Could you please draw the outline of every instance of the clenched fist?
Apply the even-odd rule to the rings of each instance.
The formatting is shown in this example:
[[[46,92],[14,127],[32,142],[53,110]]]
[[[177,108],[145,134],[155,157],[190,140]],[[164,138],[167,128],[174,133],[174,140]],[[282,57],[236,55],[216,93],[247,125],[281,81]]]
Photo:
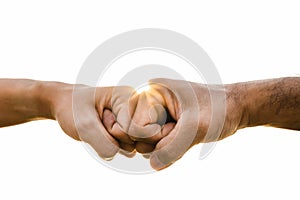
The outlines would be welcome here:
[[[1,112],[0,119],[0,127],[4,127],[41,119],[52,119],[57,120],[64,132],[74,139],[89,143],[103,159],[110,160],[118,152],[128,157],[134,156],[136,152],[142,153],[146,158],[150,158],[150,163],[154,169],[159,170],[169,166],[182,156],[190,147],[201,142],[207,143],[223,139],[235,133],[238,129],[253,126],[265,125],[296,130],[300,130],[300,78],[296,77],[283,78],[224,85],[207,85],[179,80],[161,79],[150,80],[150,89],[140,94],[130,87],[124,86],[95,88],[82,85],[74,85],[57,82],[47,82],[22,79],[0,79],[0,108]]]

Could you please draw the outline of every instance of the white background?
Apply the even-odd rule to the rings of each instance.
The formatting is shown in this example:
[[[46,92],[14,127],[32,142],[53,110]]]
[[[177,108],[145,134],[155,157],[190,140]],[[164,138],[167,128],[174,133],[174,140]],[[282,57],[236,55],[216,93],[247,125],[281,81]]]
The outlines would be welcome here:
[[[300,74],[300,61],[299,57],[300,47],[300,15],[298,1],[242,1],[238,0],[216,1],[155,1],[103,1],[50,1],[46,3],[39,1],[0,1],[0,77],[27,78],[43,80],[52,80],[74,83],[81,65],[90,52],[104,41],[117,34],[137,28],[162,28],[177,31],[191,38],[204,48],[213,60],[222,78],[225,83]],[[261,127],[243,129],[233,136],[219,143],[213,152],[204,160],[198,160],[200,146],[192,148],[184,157],[171,167],[158,173],[143,175],[131,175],[118,173],[103,166],[90,157],[79,142],[75,142],[64,134],[55,121],[40,121],[0,129],[0,199],[160,199],[164,198],[171,199],[193,198],[202,199],[251,199],[258,198],[299,199],[300,164],[299,160],[300,150],[300,132]]]

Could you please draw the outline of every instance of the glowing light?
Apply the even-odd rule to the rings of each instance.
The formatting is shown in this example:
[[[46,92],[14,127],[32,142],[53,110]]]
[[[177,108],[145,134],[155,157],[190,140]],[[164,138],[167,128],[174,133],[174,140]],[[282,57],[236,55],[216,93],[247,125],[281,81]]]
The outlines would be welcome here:
[[[142,94],[141,93],[149,90],[150,88],[151,87],[147,84],[148,85],[144,85],[141,87],[137,88],[137,90],[136,90],[138,94]]]

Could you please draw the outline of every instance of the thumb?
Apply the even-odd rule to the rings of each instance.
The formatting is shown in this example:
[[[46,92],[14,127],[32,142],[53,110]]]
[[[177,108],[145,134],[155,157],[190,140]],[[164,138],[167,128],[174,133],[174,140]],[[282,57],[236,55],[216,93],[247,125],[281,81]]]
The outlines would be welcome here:
[[[156,170],[160,170],[165,168],[171,165],[177,160],[182,157],[185,152],[191,147],[195,139],[197,132],[196,126],[194,125],[193,121],[189,118],[190,114],[186,112],[182,114],[182,115],[173,128],[170,133],[163,138],[157,143],[156,147],[151,155],[150,159],[150,163],[152,167]]]
[[[154,151],[151,155],[150,160],[151,165],[154,169],[159,170],[163,169],[169,166],[181,157],[192,145],[194,141],[198,131],[199,110],[198,105],[197,97],[190,82],[178,80],[164,79],[158,78],[160,79],[153,79],[149,81],[152,88],[160,92],[160,93],[166,100],[166,105],[172,117],[177,121],[174,128],[168,135],[163,138],[158,142]]]

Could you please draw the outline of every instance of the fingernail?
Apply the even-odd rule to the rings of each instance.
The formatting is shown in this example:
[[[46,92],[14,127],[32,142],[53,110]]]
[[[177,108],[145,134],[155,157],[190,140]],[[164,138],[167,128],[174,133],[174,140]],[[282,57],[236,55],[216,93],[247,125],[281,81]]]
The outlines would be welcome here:
[[[122,155],[130,158],[135,156],[136,152],[135,151],[131,152],[121,149],[120,148],[119,153]]]
[[[161,160],[157,157],[158,156],[154,154],[154,155],[152,154],[150,159],[150,163],[153,169],[154,168],[156,170],[160,170],[166,167],[166,165],[160,161]]]
[[[151,155],[151,153],[145,153],[141,155],[145,158],[148,159],[149,159]]]
[[[106,157],[108,158],[103,158],[103,160],[108,161],[114,160],[112,159],[115,157]]]

